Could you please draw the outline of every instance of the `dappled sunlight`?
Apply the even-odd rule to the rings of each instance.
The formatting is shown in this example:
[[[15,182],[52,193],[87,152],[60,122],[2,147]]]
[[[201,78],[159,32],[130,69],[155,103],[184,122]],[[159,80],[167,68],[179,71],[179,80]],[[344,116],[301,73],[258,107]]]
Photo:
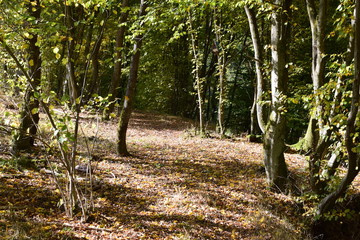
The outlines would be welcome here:
[[[117,157],[114,142],[116,138],[116,121],[98,122],[96,115],[86,115],[81,120],[84,127],[80,137],[81,151],[87,152],[83,144],[88,143],[92,150],[92,159],[79,151],[79,162],[85,163],[90,159],[93,171],[93,192],[94,208],[86,222],[82,223],[75,217],[70,224],[57,206],[59,199],[58,194],[52,195],[51,200],[39,197],[44,193],[38,191],[39,200],[24,201],[24,205],[30,205],[35,201],[39,201],[40,208],[29,207],[33,213],[24,218],[35,218],[39,224],[47,226],[54,234],[93,239],[99,236],[110,239],[255,239],[269,239],[277,235],[281,239],[301,239],[302,233],[301,214],[293,198],[289,195],[274,193],[268,190],[262,160],[262,144],[249,143],[244,138],[220,140],[216,135],[212,138],[201,138],[188,133],[187,127],[192,125],[178,117],[159,116],[136,113],[133,125],[130,126],[128,144],[132,157]],[[0,176],[6,188],[12,189],[20,183],[26,193],[24,197],[36,188],[45,191],[58,191],[50,183],[51,176],[45,173],[29,171],[20,174],[21,178],[10,178],[4,173]],[[302,172],[305,162],[299,155],[287,154],[286,158],[291,164],[290,170]],[[23,198],[14,192],[12,199],[0,194],[2,200],[9,201],[16,206]],[[79,175],[77,180],[86,188],[90,187],[84,182],[86,175]]]

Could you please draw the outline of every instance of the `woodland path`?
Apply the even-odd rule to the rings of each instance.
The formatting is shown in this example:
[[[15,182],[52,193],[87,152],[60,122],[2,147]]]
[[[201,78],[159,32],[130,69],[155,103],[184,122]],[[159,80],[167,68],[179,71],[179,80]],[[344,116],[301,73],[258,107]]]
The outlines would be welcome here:
[[[94,191],[95,208],[87,223],[80,223],[76,218],[70,221],[56,205],[59,197],[48,176],[37,169],[21,171],[0,165],[0,200],[3,204],[0,209],[0,237],[17,240],[16,236],[29,236],[33,239],[42,239],[43,235],[50,239],[304,239],[303,230],[302,208],[296,204],[295,196],[272,193],[266,187],[265,173],[262,167],[262,144],[248,143],[246,138],[228,139],[194,137],[192,122],[172,116],[135,112],[128,133],[128,144],[132,157],[119,157],[115,155],[116,121],[99,122],[94,115],[84,115],[82,119],[82,127],[87,138],[93,147]],[[286,154],[286,158],[292,172],[297,171],[296,175],[304,175],[305,163],[303,157],[296,154]]]

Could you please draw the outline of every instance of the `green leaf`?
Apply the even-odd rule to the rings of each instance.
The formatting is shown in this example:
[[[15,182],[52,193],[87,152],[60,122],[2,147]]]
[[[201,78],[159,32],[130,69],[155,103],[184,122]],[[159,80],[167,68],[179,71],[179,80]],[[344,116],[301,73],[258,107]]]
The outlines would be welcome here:
[[[38,99],[40,98],[40,93],[38,92],[34,92],[34,97]]]
[[[31,111],[31,112],[33,115],[38,113],[39,111],[39,109],[37,108],[33,108]]]

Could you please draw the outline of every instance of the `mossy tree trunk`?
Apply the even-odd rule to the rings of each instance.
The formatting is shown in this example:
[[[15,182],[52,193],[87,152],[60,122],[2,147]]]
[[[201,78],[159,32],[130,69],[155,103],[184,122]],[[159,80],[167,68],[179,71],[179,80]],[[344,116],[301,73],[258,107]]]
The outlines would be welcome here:
[[[291,1],[275,0],[274,3],[276,7],[271,14],[271,54],[272,58],[271,81],[271,111],[268,122],[266,126],[264,138],[264,160],[268,183],[271,188],[277,191],[286,191],[287,175],[288,174],[284,156],[285,144],[284,145],[286,122],[285,112],[286,104],[286,98],[288,79],[288,72],[286,66],[288,61],[287,50],[287,45],[290,35],[290,29],[289,18]]]

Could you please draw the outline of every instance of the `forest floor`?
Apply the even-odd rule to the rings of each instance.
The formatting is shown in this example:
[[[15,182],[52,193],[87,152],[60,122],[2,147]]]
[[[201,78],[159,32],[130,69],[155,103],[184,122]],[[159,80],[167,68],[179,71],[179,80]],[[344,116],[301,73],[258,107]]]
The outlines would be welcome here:
[[[51,177],[45,170],[48,166],[44,161],[45,157],[40,143],[35,152],[24,153],[21,159],[15,162],[9,152],[10,135],[2,134],[0,140],[0,239],[238,239],[306,239],[306,219],[303,215],[303,208],[298,204],[296,194],[281,194],[272,192],[267,188],[264,170],[262,166],[262,145],[248,142],[246,138],[220,139],[215,135],[208,138],[201,138],[194,135],[194,127],[192,122],[178,117],[140,112],[135,112],[128,131],[128,147],[132,157],[117,157],[115,145],[117,121],[113,120],[105,122],[99,121],[96,115],[84,114],[81,119],[83,132],[80,142],[82,147],[87,138],[91,148],[94,185],[93,190],[94,207],[86,222],[81,222],[79,214],[70,220],[58,206],[60,195]],[[285,154],[287,162],[295,184],[294,192],[302,191],[301,180],[306,178],[306,162],[303,156],[295,154]],[[20,162],[23,157],[37,163],[31,167],[23,167]],[[80,157],[84,155],[85,148],[81,148]]]

